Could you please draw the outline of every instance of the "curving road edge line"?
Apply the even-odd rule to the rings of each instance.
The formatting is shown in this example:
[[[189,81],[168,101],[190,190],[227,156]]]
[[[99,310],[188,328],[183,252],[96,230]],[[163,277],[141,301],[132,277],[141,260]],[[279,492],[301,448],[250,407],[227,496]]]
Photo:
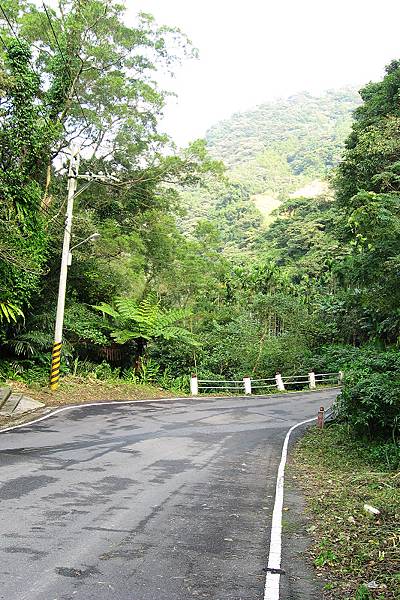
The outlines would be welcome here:
[[[285,438],[282,450],[281,459],[278,470],[276,486],[275,500],[272,519],[270,541],[270,546],[268,558],[267,572],[264,595],[264,600],[279,600],[280,596],[281,555],[282,547],[282,517],[284,493],[284,475],[287,458],[289,440],[292,432],[298,427],[317,420],[317,416],[298,423],[291,427],[288,431]]]
[[[70,410],[86,407],[96,406],[119,405],[134,404],[167,401],[172,401],[190,399],[190,397],[175,397],[171,398],[165,398],[151,399],[137,400],[115,401],[105,401],[70,405],[53,410],[47,414],[32,420],[12,426],[0,429],[0,434],[3,433],[31,425],[47,419],[57,414]]]

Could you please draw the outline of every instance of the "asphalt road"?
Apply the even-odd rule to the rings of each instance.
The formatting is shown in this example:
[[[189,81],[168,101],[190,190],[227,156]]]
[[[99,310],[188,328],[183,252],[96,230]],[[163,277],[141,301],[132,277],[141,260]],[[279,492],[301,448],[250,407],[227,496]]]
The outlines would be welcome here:
[[[6,600],[186,600],[192,599],[235,600],[261,600],[263,596],[276,477],[284,436],[291,425],[315,415],[320,405],[329,406],[338,392],[327,390],[308,394],[223,399],[217,398],[75,408],[38,423],[0,435],[0,499],[1,505],[0,598]]]

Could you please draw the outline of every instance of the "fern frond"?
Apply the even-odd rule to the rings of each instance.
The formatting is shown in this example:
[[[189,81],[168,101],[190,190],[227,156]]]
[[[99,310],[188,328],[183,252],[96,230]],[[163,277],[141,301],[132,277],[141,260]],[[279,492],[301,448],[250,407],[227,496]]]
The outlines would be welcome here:
[[[137,330],[117,329],[111,333],[111,337],[119,344],[124,344],[131,340],[142,338],[150,341],[151,337],[148,336]]]
[[[141,301],[138,307],[137,320],[139,322],[143,325],[146,325],[149,329],[153,328],[158,320],[160,313],[160,308],[158,303],[155,304],[147,298]]]
[[[117,343],[124,344],[131,340],[143,339],[149,341],[158,337],[162,337],[167,340],[180,339],[186,343],[194,346],[199,344],[190,332],[183,327],[179,327],[175,324],[191,316],[191,311],[187,309],[173,309],[166,311],[162,309],[155,294],[150,294],[139,302],[133,299],[118,297],[114,302],[115,307],[105,303],[93,307],[114,318],[114,329],[111,335]]]
[[[117,319],[119,318],[119,314],[117,310],[111,305],[106,303],[102,303],[99,305],[92,305],[92,309],[93,308],[103,313],[103,315],[107,315]]]
[[[195,347],[199,347],[200,343],[196,339],[191,332],[186,329],[180,327],[174,326],[169,326],[157,331],[155,337],[161,337],[168,341],[169,340],[179,340],[191,346]]]
[[[125,321],[136,320],[136,316],[138,311],[138,305],[135,299],[119,298],[115,299],[115,305],[120,317]]]
[[[159,318],[158,323],[158,327],[168,327],[173,324],[177,322],[181,321],[190,317],[192,313],[189,309],[183,309],[177,308],[179,309],[171,309],[170,311],[162,313]]]

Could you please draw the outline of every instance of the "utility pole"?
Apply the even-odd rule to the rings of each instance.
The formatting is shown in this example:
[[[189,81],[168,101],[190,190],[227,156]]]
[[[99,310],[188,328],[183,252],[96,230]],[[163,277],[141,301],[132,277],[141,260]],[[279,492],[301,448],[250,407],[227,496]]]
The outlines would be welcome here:
[[[55,329],[50,378],[50,386],[51,390],[55,390],[59,387],[62,338],[64,315],[66,288],[67,276],[70,253],[70,246],[74,199],[77,186],[77,181],[79,166],[79,148],[72,148],[71,152],[68,175],[68,195],[65,224],[59,283],[58,299]]]

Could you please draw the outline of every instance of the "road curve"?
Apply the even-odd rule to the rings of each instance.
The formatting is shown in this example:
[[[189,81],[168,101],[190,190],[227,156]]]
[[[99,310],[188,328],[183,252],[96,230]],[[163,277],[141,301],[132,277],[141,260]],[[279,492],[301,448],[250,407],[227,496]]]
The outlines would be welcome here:
[[[277,469],[286,432],[293,424],[315,416],[320,405],[331,406],[338,390],[325,390],[311,393],[225,399],[217,398],[75,408],[51,417],[47,420],[0,435],[0,499],[1,505],[0,598],[6,600],[262,600]]]

